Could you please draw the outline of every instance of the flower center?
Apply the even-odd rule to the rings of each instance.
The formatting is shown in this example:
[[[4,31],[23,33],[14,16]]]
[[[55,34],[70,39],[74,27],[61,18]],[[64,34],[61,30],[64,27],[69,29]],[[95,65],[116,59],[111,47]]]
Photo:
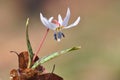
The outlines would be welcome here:
[[[63,28],[63,26],[60,26],[55,29],[57,32],[58,32],[62,30]]]
[[[58,32],[62,30],[64,26],[61,26],[59,22],[56,20],[52,20],[52,24],[53,23],[57,25],[57,28],[54,30]]]

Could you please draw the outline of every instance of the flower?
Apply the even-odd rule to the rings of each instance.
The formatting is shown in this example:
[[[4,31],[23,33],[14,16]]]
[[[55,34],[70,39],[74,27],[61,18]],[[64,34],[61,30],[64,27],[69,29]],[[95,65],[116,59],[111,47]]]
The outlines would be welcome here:
[[[67,12],[65,17],[63,20],[60,14],[58,16],[58,20],[53,20],[53,17],[51,17],[48,19],[44,17],[43,16],[41,12],[40,14],[40,18],[45,27],[46,27],[56,32],[54,34],[54,39],[58,41],[60,41],[62,37],[66,37],[65,36],[62,32],[62,29],[66,29],[71,28],[77,25],[78,25],[78,24],[80,21],[80,17],[78,17],[76,21],[73,23],[69,25],[68,24],[70,17],[70,10],[68,7]]]

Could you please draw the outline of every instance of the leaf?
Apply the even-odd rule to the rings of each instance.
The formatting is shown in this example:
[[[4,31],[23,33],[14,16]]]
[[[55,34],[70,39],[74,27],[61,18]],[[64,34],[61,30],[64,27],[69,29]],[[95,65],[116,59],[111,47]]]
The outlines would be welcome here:
[[[61,52],[56,52],[47,56],[44,57],[35,62],[35,63],[32,67],[33,69],[37,67],[37,66],[46,62],[50,60],[63,54],[65,54],[71,51],[77,50],[81,48],[81,46],[76,46],[78,47],[73,47],[65,50],[59,51]]]
[[[40,75],[39,76],[39,80],[63,80],[63,78],[53,73],[48,73]]]
[[[47,73],[43,74],[38,71],[37,71],[33,69],[28,68],[22,71],[17,70],[19,69],[12,69],[10,72],[10,79],[13,80],[63,80],[63,78],[58,75],[54,73]]]
[[[26,25],[26,37],[27,45],[29,56],[28,68],[30,68],[33,56],[34,55],[33,52],[31,44],[29,38],[28,30],[29,18],[27,18]]]
[[[28,56],[28,52],[27,51],[23,51],[25,52],[20,52],[22,53],[18,54],[18,58],[19,64],[18,62],[19,66],[19,69],[22,70],[26,69],[28,64],[29,57]]]

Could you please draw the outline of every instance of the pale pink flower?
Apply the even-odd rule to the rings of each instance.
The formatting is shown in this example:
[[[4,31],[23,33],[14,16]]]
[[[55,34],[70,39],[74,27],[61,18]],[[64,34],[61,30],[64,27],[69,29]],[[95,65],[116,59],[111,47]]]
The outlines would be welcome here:
[[[62,32],[63,29],[66,29],[71,28],[77,25],[78,25],[78,24],[80,21],[80,17],[78,17],[76,21],[73,23],[69,25],[68,24],[70,17],[70,10],[68,7],[67,12],[65,17],[63,20],[60,14],[58,16],[58,20],[53,20],[53,17],[51,17],[48,19],[44,17],[43,16],[41,12],[40,14],[40,18],[45,27],[46,27],[54,31],[55,32],[54,35],[55,40],[60,41],[62,37],[66,37],[65,36]]]

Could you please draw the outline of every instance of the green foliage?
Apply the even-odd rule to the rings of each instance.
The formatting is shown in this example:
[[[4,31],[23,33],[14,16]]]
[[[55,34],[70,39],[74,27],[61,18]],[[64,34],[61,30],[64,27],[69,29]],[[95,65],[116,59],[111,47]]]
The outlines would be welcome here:
[[[31,66],[31,64],[33,56],[33,52],[31,44],[29,39],[28,28],[29,22],[29,18],[27,18],[26,25],[26,37],[27,45],[29,56],[28,68],[32,67]]]
[[[67,53],[71,51],[77,50],[81,48],[80,46],[75,46],[77,47],[74,47],[60,51],[61,52],[56,52],[42,58],[41,58],[37,61],[35,63],[32,67],[33,69],[37,67],[37,66],[42,64],[54,58]]]

